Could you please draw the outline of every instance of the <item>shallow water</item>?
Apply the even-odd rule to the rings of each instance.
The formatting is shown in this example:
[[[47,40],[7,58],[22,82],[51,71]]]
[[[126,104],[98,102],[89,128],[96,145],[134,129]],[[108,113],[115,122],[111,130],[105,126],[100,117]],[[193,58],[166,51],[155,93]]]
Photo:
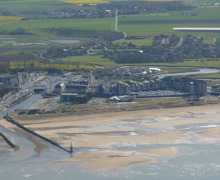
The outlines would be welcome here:
[[[156,163],[149,164],[147,163],[134,164],[105,171],[91,171],[87,169],[80,164],[75,162],[67,163],[54,163],[58,160],[71,158],[69,154],[37,138],[36,140],[49,146],[49,148],[44,150],[39,154],[33,150],[35,146],[32,141],[20,136],[16,133],[10,132],[4,128],[0,128],[2,132],[9,135],[15,139],[15,143],[20,144],[20,150],[13,152],[6,156],[0,157],[0,177],[4,179],[50,179],[80,179],[87,180],[118,179],[136,179],[140,180],[145,179],[161,179],[165,180],[176,179],[219,179],[220,175],[220,140],[216,140],[215,142],[203,142],[196,136],[191,136],[190,142],[184,143],[173,143],[149,144],[133,146],[128,145],[124,146],[113,146],[112,149],[126,152],[129,151],[139,151],[149,149],[168,148],[170,147],[179,149],[176,155],[168,157],[156,157]],[[215,128],[220,126],[220,122],[217,123],[175,126],[171,131],[174,130],[192,133],[211,128]],[[202,114],[204,113],[193,114],[193,118],[207,118],[211,115],[220,113],[220,112],[209,112]],[[101,150],[100,149],[90,148],[76,148],[75,153],[92,151],[96,152]],[[128,135],[133,136],[143,133],[142,128],[141,132],[137,131],[133,132],[123,132],[119,134],[124,136]],[[133,125],[135,124],[129,121],[125,121],[119,125]],[[139,121],[151,121],[160,120],[159,116],[158,119],[152,119],[152,117],[148,119],[142,119]],[[158,128],[150,128],[145,131],[154,131],[152,130],[158,131]],[[117,123],[109,123],[110,126],[116,126],[120,123],[116,122]],[[161,117],[164,120],[169,120],[169,117]],[[134,126],[138,129],[141,127],[137,124]],[[174,116],[170,116],[170,119],[174,120]],[[192,116],[185,116],[185,118],[192,118]]]
[[[118,122],[106,123],[104,125],[113,127],[124,126],[131,126],[135,128],[135,131],[123,132],[118,132],[110,135],[119,136],[135,136],[154,132],[155,133],[163,131],[179,131],[189,133],[189,137],[186,142],[164,143],[154,144],[156,143],[134,145],[123,143],[112,146],[112,150],[118,150],[124,152],[139,151],[149,149],[168,148],[172,147],[178,149],[178,153],[174,156],[166,157],[159,156],[155,157],[156,162],[151,164],[146,163],[132,164],[127,166],[114,168],[110,170],[102,171],[92,171],[87,169],[79,163],[75,162],[67,163],[54,163],[58,160],[71,158],[69,154],[58,148],[34,136],[35,142],[41,143],[49,147],[42,150],[40,153],[35,151],[36,145],[32,140],[25,138],[22,134],[18,134],[1,127],[0,126],[0,131],[14,139],[14,143],[19,145],[20,149],[16,151],[13,151],[7,155],[0,157],[0,179],[15,180],[32,179],[34,180],[43,179],[47,180],[54,179],[66,180],[71,179],[93,180],[114,179],[135,179],[139,180],[148,179],[161,179],[165,180],[176,179],[212,179],[216,180],[220,178],[220,139],[214,137],[214,141],[208,140],[203,140],[193,133],[217,127],[220,127],[220,122],[216,121],[215,117],[219,117],[220,111],[210,111],[208,112],[161,117],[138,118],[138,123],[130,120],[126,120]],[[207,123],[184,125],[178,125],[170,127],[146,127],[140,124],[143,122],[153,122],[173,120],[179,119],[179,118],[188,120],[189,119],[204,119],[209,121]],[[18,108],[23,108],[28,107],[31,103],[37,99],[42,98],[40,95],[33,95],[25,100],[21,103],[9,109],[9,113]],[[104,150],[97,148],[74,148],[75,153],[88,152],[98,152]]]

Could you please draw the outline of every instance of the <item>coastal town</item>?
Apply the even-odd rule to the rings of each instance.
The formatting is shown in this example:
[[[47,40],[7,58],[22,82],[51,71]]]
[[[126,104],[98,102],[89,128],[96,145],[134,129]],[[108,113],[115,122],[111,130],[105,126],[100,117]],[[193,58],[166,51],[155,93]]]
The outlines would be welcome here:
[[[43,75],[35,73],[19,73],[15,76],[10,77],[0,78],[1,87],[1,108],[7,108],[34,93],[40,94],[45,98],[59,97],[59,103],[85,104],[91,99],[95,104],[96,98],[100,98],[107,99],[102,102],[133,102],[136,98],[167,97],[188,97],[193,96],[198,98],[207,94],[207,82],[204,80],[199,80],[187,77],[169,77],[157,78],[161,71],[159,68],[155,68],[130,66],[124,66],[112,69],[110,73],[99,77],[95,76],[92,71],[86,71],[82,73],[75,73],[69,72],[62,75]]]
[[[42,0],[0,0],[0,162],[0,180],[22,180],[26,179],[35,180],[48,180],[52,179],[63,180],[75,179],[84,180],[132,180],[155,179],[159,180],[182,179],[207,179],[218,180],[220,176],[220,69],[220,5],[219,0],[168,0],[164,1],[158,0]]]

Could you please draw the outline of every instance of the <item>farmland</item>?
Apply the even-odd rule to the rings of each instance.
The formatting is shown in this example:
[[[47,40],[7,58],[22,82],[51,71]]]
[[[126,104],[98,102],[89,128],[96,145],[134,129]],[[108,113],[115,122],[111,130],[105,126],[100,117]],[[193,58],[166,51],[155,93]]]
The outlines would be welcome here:
[[[100,56],[75,56],[71,57],[63,58],[62,61],[67,62],[71,62],[71,63],[75,62],[75,63],[79,62],[82,63],[93,64],[107,66],[111,66],[116,64],[115,62],[107,58],[103,58]]]
[[[84,6],[75,5],[71,3],[82,4],[88,4],[105,3],[112,0],[87,0],[83,1],[77,0],[21,0],[6,1],[0,0],[0,4],[1,8],[6,9],[7,13],[12,12],[10,16],[0,16],[1,31],[0,40],[0,51],[1,55],[16,54],[34,54],[38,56],[51,48],[67,49],[76,46],[87,46],[85,49],[89,50],[91,42],[95,44],[98,38],[90,37],[83,37],[81,30],[98,32],[103,31],[115,31],[115,20],[114,16],[104,16],[101,18],[88,17],[84,18],[80,16],[74,17],[60,18],[59,16],[55,16],[55,18],[48,18],[47,13],[51,11],[55,12],[59,9],[67,10],[68,8],[79,9],[84,8]],[[171,30],[175,27],[219,27],[220,7],[209,7],[201,8],[202,7],[191,10],[173,11],[154,13],[148,13],[150,12],[132,15],[123,15],[119,13],[119,21],[118,28],[120,32],[124,32],[127,37],[126,39],[122,39],[112,42],[112,46],[106,48],[111,52],[114,52],[117,48],[118,44],[130,44],[137,47],[136,52],[140,46],[151,46],[155,36],[158,36],[162,34],[171,36],[173,34],[182,37],[190,33],[188,32],[178,32]],[[77,54],[66,57],[58,57],[53,59],[56,63],[59,62],[66,63],[68,67],[63,67],[60,69],[73,69],[71,63],[83,63],[80,65],[96,64],[106,66],[112,66],[116,64],[115,62],[107,58],[103,58],[100,54],[102,51],[101,49],[98,55],[90,56],[86,54],[80,56]],[[194,60],[177,63],[172,63],[158,64],[156,65],[175,66],[183,66],[220,67],[220,63],[219,60],[209,60],[204,59],[200,60]],[[218,33],[202,32],[190,32],[191,36],[204,37],[203,43],[212,44],[220,41],[220,36]],[[55,33],[62,29],[71,29],[78,30],[82,36],[73,34],[69,35]],[[189,0],[185,3],[190,4],[215,3],[215,0],[210,1],[200,0]],[[79,40],[79,44],[69,44],[55,43],[54,40]],[[26,18],[27,12],[32,11],[37,14],[41,12],[47,14],[43,17],[33,16]],[[89,6],[82,10],[82,12],[85,10],[95,10],[95,5],[93,6]],[[14,34],[11,32],[22,30],[24,34]],[[39,64],[35,66],[50,66],[47,64],[43,65]],[[18,65],[13,65],[11,69],[15,69]],[[127,46],[125,49],[121,49],[120,51],[126,51]],[[10,5],[14,2],[14,6]]]
[[[120,1],[118,0],[82,0],[84,1],[80,0],[61,0],[61,1],[69,3],[78,4],[96,4],[105,3],[113,1]],[[171,1],[175,1],[173,0],[152,0],[156,2],[157,1],[161,2],[165,1],[169,2]],[[123,1],[133,1],[131,0],[120,0]],[[142,0],[145,1],[153,1],[151,0]]]
[[[181,36],[187,34],[184,32],[175,32],[171,29],[174,27],[219,27],[220,8],[214,7],[216,8],[210,8],[198,9],[191,11],[184,11],[176,12],[161,14],[156,14],[134,15],[120,16],[119,21],[119,30],[124,31],[129,35],[140,36],[153,36],[161,34],[165,34],[170,35],[174,33]],[[220,36],[214,33],[195,32],[190,34],[203,37],[208,39]],[[195,17],[193,14],[191,13],[195,13]]]
[[[220,68],[220,59],[216,59],[218,58],[214,59],[200,59],[188,60],[183,62],[175,63],[147,63],[150,65],[164,66],[171,67],[205,67],[216,68]]]
[[[52,19],[32,20],[14,21],[8,24],[1,25],[3,26],[1,27],[7,30],[11,30],[17,28],[22,28],[27,30],[35,34],[40,36],[43,35],[47,29],[56,28],[72,28],[86,30],[113,30],[114,28],[114,20],[111,18],[105,18],[101,19]]]

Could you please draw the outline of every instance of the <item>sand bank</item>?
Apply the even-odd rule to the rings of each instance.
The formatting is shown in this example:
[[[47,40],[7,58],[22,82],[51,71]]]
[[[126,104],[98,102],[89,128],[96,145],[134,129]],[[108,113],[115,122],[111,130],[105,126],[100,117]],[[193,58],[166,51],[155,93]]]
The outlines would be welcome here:
[[[141,151],[140,150],[140,154],[148,155],[157,156],[168,157],[173,156],[177,154],[177,148],[171,147],[167,148],[160,148],[152,149],[148,149]]]
[[[215,127],[217,128],[211,128],[203,131],[197,132],[197,134],[204,137],[213,138],[220,138],[220,127]]]
[[[8,154],[12,151],[12,149],[0,136],[0,157]]]
[[[70,137],[74,147],[83,147],[101,148],[122,147],[134,147],[138,145],[151,144],[159,143],[162,144],[168,144],[177,142],[184,141],[186,137],[183,132],[167,132],[163,133],[156,133],[147,135],[127,136],[119,136],[99,135],[95,135],[81,134],[71,137]],[[63,145],[68,147],[69,145],[69,141],[62,143]]]
[[[71,158],[63,160],[57,161],[54,163],[70,163],[75,162],[80,164],[90,170],[95,171],[111,170],[122,166],[126,166],[134,164],[147,163],[147,164],[152,163],[156,163],[156,158],[155,160],[154,156],[169,157],[176,155],[177,151],[177,149],[172,147],[168,148],[165,148],[149,149],[137,152],[133,151],[101,151],[91,152],[81,153],[77,153]]]
[[[189,144],[196,144],[218,142],[220,134],[220,105],[208,105],[206,106],[198,106],[175,108],[169,108],[149,110],[132,111],[108,113],[76,116],[76,115],[58,117],[52,118],[38,119],[23,120],[19,119],[17,120],[27,127],[48,138],[54,140],[64,147],[69,148],[71,141],[74,148],[77,148],[77,151],[73,158],[56,162],[70,162],[78,163],[91,170],[106,170],[138,163],[150,163],[157,162],[158,158],[168,158],[173,157],[185,152],[180,145]],[[155,148],[158,144],[161,148]],[[94,148],[97,152],[91,152]],[[123,149],[129,149],[125,153]],[[207,126],[211,124],[216,126]],[[79,151],[81,147],[83,152]],[[131,147],[132,151],[128,151]],[[140,145],[142,150],[139,149]],[[89,148],[85,150],[84,148]]]
[[[65,160],[57,161],[54,163],[59,163],[76,162],[80,164],[90,170],[100,171],[113,169],[118,167],[125,166],[138,163],[152,163],[156,161],[152,158],[139,155],[132,155],[133,152],[129,152],[111,151],[99,151],[97,152],[92,152],[75,154],[73,157]]]

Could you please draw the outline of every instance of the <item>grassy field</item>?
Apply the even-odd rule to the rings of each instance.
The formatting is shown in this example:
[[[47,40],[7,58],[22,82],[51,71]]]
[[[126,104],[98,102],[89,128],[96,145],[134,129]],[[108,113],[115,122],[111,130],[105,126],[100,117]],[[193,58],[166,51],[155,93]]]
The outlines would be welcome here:
[[[69,3],[78,4],[96,4],[105,3],[113,1],[141,1],[139,0],[61,0],[61,1]],[[149,1],[162,2],[166,2],[175,1],[173,0],[141,0],[144,1]],[[175,0],[177,1],[179,0]]]
[[[133,21],[150,20],[198,20],[215,19],[219,19],[220,13],[220,7],[214,7],[212,8],[200,8],[192,10],[184,11],[174,11],[166,13],[151,13],[147,14],[129,15],[122,15],[119,17],[119,21]],[[197,13],[197,15],[195,16],[188,16],[185,14],[189,14],[192,13]]]
[[[187,4],[196,5],[204,4],[209,3],[219,3],[219,0],[185,0],[185,1]]]
[[[179,66],[179,68],[173,67],[162,67],[161,70],[165,73],[170,73],[168,74],[173,73],[177,73],[188,72],[197,71],[197,68],[193,67],[184,67],[180,68]]]
[[[169,35],[175,34],[179,36],[183,36],[187,34],[190,34],[194,36],[204,37],[207,42],[210,42],[210,39],[213,43],[212,39],[220,36],[219,33],[209,32],[211,33],[205,32],[178,32],[173,30],[174,27],[219,27],[219,25],[217,24],[198,24],[194,25],[190,24],[163,24],[165,25],[157,24],[147,24],[145,25],[121,25],[119,26],[120,30],[127,33],[127,35],[132,36],[157,36],[162,34]]]
[[[68,8],[69,7],[69,3],[67,3],[57,0],[0,0],[0,7],[6,10],[12,11],[16,11],[31,10],[29,11],[38,10],[53,10],[57,9],[57,7],[63,8],[64,7]],[[73,7],[73,4],[72,5]]]
[[[69,62],[75,62],[86,63],[91,64],[89,63],[93,64],[105,66],[111,66],[116,64],[115,62],[107,58],[103,58],[100,56],[75,56],[71,57],[63,58],[62,61]]]
[[[189,60],[184,62],[174,63],[148,63],[147,65],[161,66],[174,67],[205,67],[216,68],[220,68],[220,59],[216,59],[218,58],[214,59],[199,59]]]
[[[1,28],[8,30],[13,30],[17,28],[22,28],[28,30],[28,31],[38,35],[43,36],[46,30],[46,29],[57,28],[72,28],[84,30],[114,30],[114,19],[112,18],[106,18],[98,19],[94,18],[92,19],[50,19],[32,20],[14,21],[4,24],[2,24]]]
[[[88,4],[97,4],[106,3],[114,1],[135,1],[135,0],[61,0],[59,1],[73,4],[81,4],[79,5]],[[166,2],[179,1],[183,1],[187,4],[192,5],[199,5],[209,3],[219,3],[219,1],[217,0],[142,0],[143,1],[147,1],[162,2]],[[139,0],[137,0],[136,1],[141,1]]]
[[[145,39],[133,39],[116,41],[115,43],[120,42],[132,43],[138,46],[147,45],[151,45],[153,40],[153,36],[164,34],[169,35],[175,34],[181,36],[189,34],[189,32],[177,32],[172,30],[173,27],[220,27],[219,23],[210,23],[209,20],[219,20],[220,14],[220,8],[215,7],[211,8],[202,8],[189,11],[179,11],[164,13],[159,13],[136,15],[119,16],[119,30],[125,32],[130,36],[132,35],[139,36],[151,36],[151,38]],[[1,29],[12,30],[19,28],[25,29],[34,35],[20,36],[19,42],[39,42],[46,41],[50,39],[63,38],[51,33],[48,29],[55,28],[73,28],[83,30],[107,30],[114,31],[114,18],[94,18],[72,19],[49,19],[27,20],[21,20],[21,17],[5,16],[0,16],[0,21]],[[67,7],[71,5],[67,4],[77,2],[84,3],[95,2],[102,3],[106,0],[46,0],[0,0],[0,8],[19,9],[21,10],[26,9],[40,9],[42,10],[50,8],[52,9],[60,7]],[[0,42],[1,46],[0,53],[7,54],[23,52],[27,52],[29,53],[42,51],[51,45],[36,45],[25,46],[13,45],[13,43],[4,43]],[[99,56],[77,56],[62,59],[63,61],[70,62],[76,62],[89,63],[107,66],[115,65],[116,63],[106,58],[102,58]],[[172,64],[167,63],[165,64],[146,64],[149,65],[154,65],[171,66],[175,67],[179,66],[181,67],[185,66],[200,67],[216,67],[220,68],[220,60],[211,60],[209,61],[204,59],[202,60],[195,60]],[[204,37],[205,43],[213,43],[215,38],[220,43],[220,33],[214,33],[190,32],[192,35],[197,36]],[[216,2],[215,0],[187,0],[187,3],[207,3]],[[205,22],[193,23],[186,23],[190,20],[202,20]],[[195,12],[197,16],[186,16],[186,14],[190,14]],[[169,21],[169,22],[161,23],[161,21]],[[120,22],[126,22],[129,24],[123,24]],[[171,24],[170,20],[174,20]],[[182,20],[182,23],[178,22]]]
[[[193,76],[193,78],[200,79],[220,79],[220,73],[215,73],[217,74],[205,74],[197,75]],[[214,84],[213,82],[212,84]],[[218,84],[217,82],[216,84]]]
[[[219,27],[220,7],[214,7],[212,8],[205,8],[197,9],[190,11],[179,11],[167,13],[154,13],[150,14],[132,15],[124,15],[119,17],[119,29],[125,32],[129,35],[142,36],[156,36],[162,34],[170,35],[175,34],[181,36],[185,35],[189,33],[196,36],[204,37],[205,43],[213,43],[213,38],[217,38],[220,37],[219,33],[203,32],[179,32],[173,31],[173,27]],[[196,16],[187,16],[192,13],[196,13]]]
[[[184,62],[174,63],[149,63],[137,64],[140,66],[144,65],[147,66],[158,66],[162,67],[163,70],[168,72],[171,73],[192,71],[196,67],[205,67],[216,68],[220,68],[220,59],[197,59],[193,60],[189,60]],[[71,57],[63,58],[62,61],[71,62],[75,62],[88,63],[106,66],[121,65],[138,65],[136,64],[117,64],[113,61],[107,58],[103,58],[100,56],[75,56]],[[174,69],[173,67],[179,67],[178,69]],[[186,67],[188,68],[183,68]]]

